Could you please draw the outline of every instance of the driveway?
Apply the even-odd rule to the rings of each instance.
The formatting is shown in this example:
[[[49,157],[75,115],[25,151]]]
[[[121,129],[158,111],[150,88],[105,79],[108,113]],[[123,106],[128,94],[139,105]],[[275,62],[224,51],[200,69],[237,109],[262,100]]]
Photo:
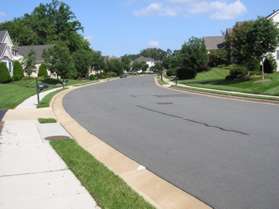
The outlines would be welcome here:
[[[122,79],[102,84],[79,89],[67,95],[64,100],[64,105],[68,113],[92,133],[121,152],[140,163],[161,177],[217,209],[278,209],[279,199],[279,106],[224,99],[186,93],[181,93],[157,87],[154,83],[152,76],[145,76]]]

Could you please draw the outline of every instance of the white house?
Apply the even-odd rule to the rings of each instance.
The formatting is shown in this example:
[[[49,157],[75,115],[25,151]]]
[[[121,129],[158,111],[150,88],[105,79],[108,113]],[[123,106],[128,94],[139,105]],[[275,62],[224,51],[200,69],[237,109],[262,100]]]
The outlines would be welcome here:
[[[141,56],[139,57],[133,61],[136,62],[143,62],[147,64],[148,66],[147,72],[150,72],[150,70],[154,65],[155,67],[155,65],[157,61],[156,62],[153,58],[143,57],[145,56]]]
[[[8,69],[11,76],[13,75],[13,61],[17,59],[16,53],[14,50],[14,46],[12,41],[9,35],[8,31],[0,31],[0,62],[1,62],[5,63]]]
[[[274,9],[273,13],[266,17],[269,19],[272,19],[274,22],[279,24],[279,9],[275,10]],[[273,55],[277,62],[277,72],[279,72],[279,46],[278,46],[274,53],[273,54]]]
[[[34,71],[31,76],[36,77],[38,72],[39,67],[43,62],[43,51],[51,47],[53,45],[41,45],[23,46],[15,47],[8,32],[9,31],[0,31],[0,62],[4,62],[6,65],[8,69],[11,76],[13,76],[13,61],[19,61],[22,63],[25,57],[32,51],[34,52],[35,56],[35,67]]]

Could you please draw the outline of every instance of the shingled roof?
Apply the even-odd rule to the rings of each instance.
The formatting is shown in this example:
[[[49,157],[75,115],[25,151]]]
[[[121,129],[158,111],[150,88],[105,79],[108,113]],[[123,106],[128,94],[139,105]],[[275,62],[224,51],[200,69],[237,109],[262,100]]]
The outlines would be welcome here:
[[[33,45],[29,46],[22,46],[18,47],[17,51],[19,52],[17,53],[25,57],[32,51],[34,51],[36,60],[35,59],[36,64],[39,64],[43,62],[43,52],[53,46],[51,45]]]
[[[204,42],[207,49],[208,50],[219,49],[224,47],[225,37],[223,36],[206,36],[208,37],[204,37]]]
[[[0,31],[0,42],[1,44],[4,40],[4,39],[8,33],[8,31],[4,30],[2,31]]]

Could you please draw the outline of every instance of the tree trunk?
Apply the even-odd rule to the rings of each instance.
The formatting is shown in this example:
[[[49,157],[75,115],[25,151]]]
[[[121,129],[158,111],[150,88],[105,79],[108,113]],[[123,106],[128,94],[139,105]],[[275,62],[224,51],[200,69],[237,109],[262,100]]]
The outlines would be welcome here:
[[[262,80],[266,79],[265,78],[264,65],[262,62]]]

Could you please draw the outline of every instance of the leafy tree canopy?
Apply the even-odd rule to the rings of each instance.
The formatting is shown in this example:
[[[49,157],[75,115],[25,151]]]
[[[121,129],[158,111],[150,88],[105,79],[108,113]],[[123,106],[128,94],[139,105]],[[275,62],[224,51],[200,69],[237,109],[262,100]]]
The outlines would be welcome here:
[[[167,52],[164,51],[164,50],[157,48],[149,48],[142,50],[140,54],[138,55],[142,56],[152,58],[155,60],[159,60],[161,61],[167,56]]]

